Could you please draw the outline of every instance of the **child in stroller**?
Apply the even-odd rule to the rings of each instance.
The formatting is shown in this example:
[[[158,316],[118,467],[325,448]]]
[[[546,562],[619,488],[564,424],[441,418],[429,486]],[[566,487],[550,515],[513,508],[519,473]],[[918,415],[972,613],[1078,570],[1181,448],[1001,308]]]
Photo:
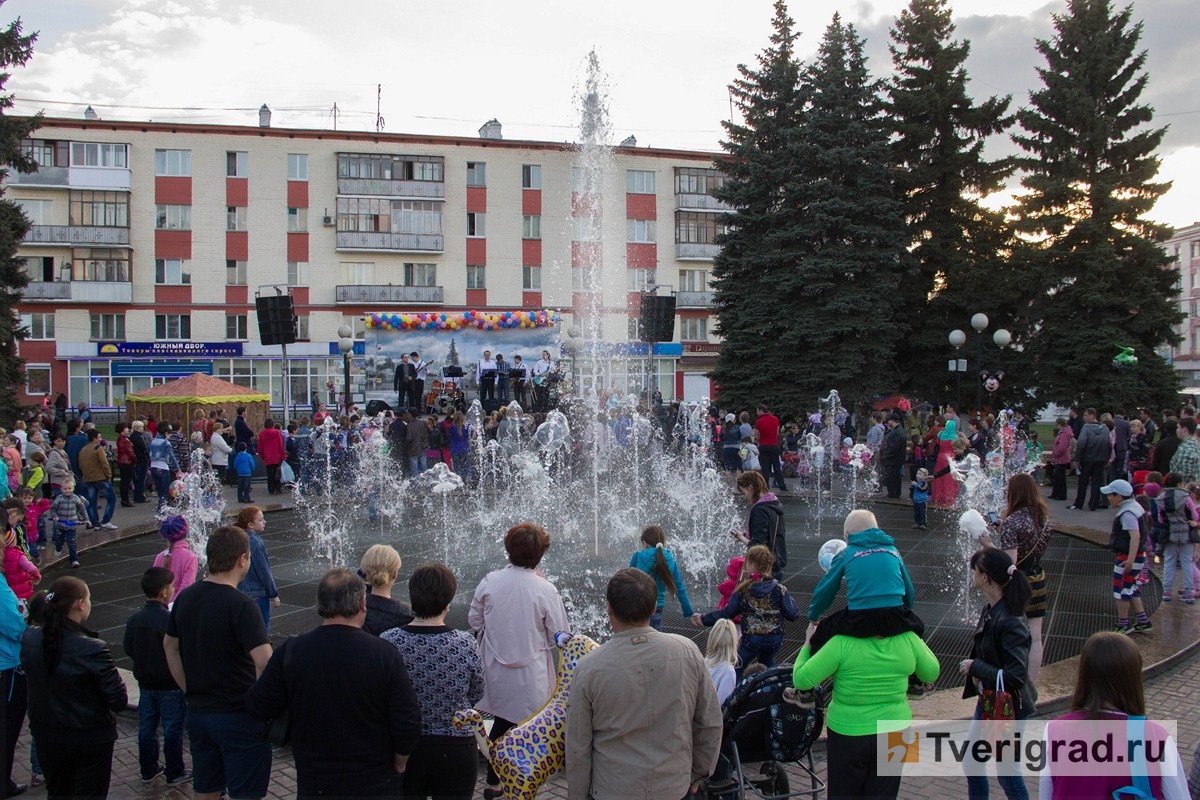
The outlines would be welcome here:
[[[744,800],[749,790],[765,800],[805,795],[815,798],[824,791],[824,783],[815,775],[811,747],[822,731],[824,719],[824,697],[821,686],[814,690],[816,703],[811,707],[803,708],[785,698],[785,691],[792,687],[791,668],[786,665],[748,674],[723,706],[723,731],[720,755],[714,776],[704,783],[699,797],[714,800]],[[785,766],[792,762],[809,775],[812,788],[791,792]],[[760,764],[757,776],[748,777],[746,766],[755,763]]]

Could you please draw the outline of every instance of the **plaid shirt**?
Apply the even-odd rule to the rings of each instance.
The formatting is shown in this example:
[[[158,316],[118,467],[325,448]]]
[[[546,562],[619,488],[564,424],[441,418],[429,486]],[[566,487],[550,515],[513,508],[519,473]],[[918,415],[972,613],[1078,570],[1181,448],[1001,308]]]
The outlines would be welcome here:
[[[1170,470],[1181,475],[1185,483],[1200,481],[1200,446],[1197,442],[1196,437],[1192,436],[1181,442],[1170,462]]]

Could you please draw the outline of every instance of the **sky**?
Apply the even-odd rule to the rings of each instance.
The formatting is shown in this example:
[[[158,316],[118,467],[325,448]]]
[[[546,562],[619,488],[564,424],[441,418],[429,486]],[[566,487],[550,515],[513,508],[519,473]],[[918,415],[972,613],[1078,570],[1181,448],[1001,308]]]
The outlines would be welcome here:
[[[615,142],[633,134],[641,146],[719,151],[720,122],[731,114],[727,88],[741,63],[751,64],[770,41],[771,0],[619,0],[441,0],[83,0],[0,0],[0,22],[20,17],[26,32],[39,32],[33,60],[13,74],[6,88],[16,94],[15,112],[78,117],[89,103],[103,118],[256,125],[259,105],[272,107],[274,127],[374,130],[380,117],[385,132],[472,136],[487,119],[501,120],[505,139],[574,140],[578,95],[589,50],[596,49],[607,76],[608,100]],[[1141,100],[1155,108],[1154,126],[1169,126],[1161,151],[1161,179],[1174,183],[1149,216],[1178,227],[1200,220],[1200,181],[1187,179],[1200,173],[1200,95],[1196,79],[1200,42],[1194,34],[1200,13],[1195,0],[1137,0],[1133,18],[1141,20],[1150,82]],[[1067,0],[952,0],[957,36],[973,46],[967,65],[974,98],[1011,94],[1015,110],[1038,85],[1036,39],[1053,36],[1052,14],[1065,12]],[[871,70],[879,78],[890,74],[889,32],[906,0],[790,0],[789,8],[799,33],[798,56],[809,59],[836,10],[865,37]],[[1014,152],[1008,139],[990,141],[989,156]]]

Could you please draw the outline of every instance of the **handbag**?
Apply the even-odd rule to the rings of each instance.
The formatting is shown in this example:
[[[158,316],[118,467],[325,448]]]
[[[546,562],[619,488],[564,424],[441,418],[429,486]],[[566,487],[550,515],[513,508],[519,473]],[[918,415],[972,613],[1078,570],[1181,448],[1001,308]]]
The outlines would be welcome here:
[[[275,746],[282,747],[289,745],[292,725],[292,714],[289,704],[268,723],[265,734],[266,741]],[[292,651],[288,646],[290,639],[282,644],[280,648],[283,653],[282,674],[286,693],[287,671],[292,659]]]
[[[294,471],[290,464],[286,461],[281,463],[280,477],[282,483],[294,483],[296,479]]]
[[[981,719],[986,720],[1010,721],[1015,719],[1015,710],[1012,695],[1005,690],[1003,675],[1003,670],[998,670],[996,680],[995,689],[985,689],[982,693],[982,706]]]
[[[1138,749],[1138,755],[1134,757],[1130,765],[1132,784],[1112,791],[1112,800],[1126,800],[1126,798],[1135,798],[1135,800],[1154,800],[1148,776],[1144,747]],[[1145,716],[1128,716],[1127,721],[1127,741],[1144,741]]]

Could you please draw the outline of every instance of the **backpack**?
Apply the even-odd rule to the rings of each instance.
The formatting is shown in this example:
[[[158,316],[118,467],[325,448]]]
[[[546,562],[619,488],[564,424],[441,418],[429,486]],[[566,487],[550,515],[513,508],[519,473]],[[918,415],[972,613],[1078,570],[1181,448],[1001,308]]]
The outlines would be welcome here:
[[[20,475],[20,486],[25,487],[29,486],[29,483],[33,473],[33,467],[27,465],[22,468]]]
[[[1162,493],[1160,499],[1165,517],[1169,527],[1169,542],[1176,544],[1185,544],[1193,541],[1193,529],[1189,524],[1190,519],[1186,503],[1186,493],[1179,489],[1169,488]],[[1177,494],[1184,494],[1184,502],[1177,505]]]

